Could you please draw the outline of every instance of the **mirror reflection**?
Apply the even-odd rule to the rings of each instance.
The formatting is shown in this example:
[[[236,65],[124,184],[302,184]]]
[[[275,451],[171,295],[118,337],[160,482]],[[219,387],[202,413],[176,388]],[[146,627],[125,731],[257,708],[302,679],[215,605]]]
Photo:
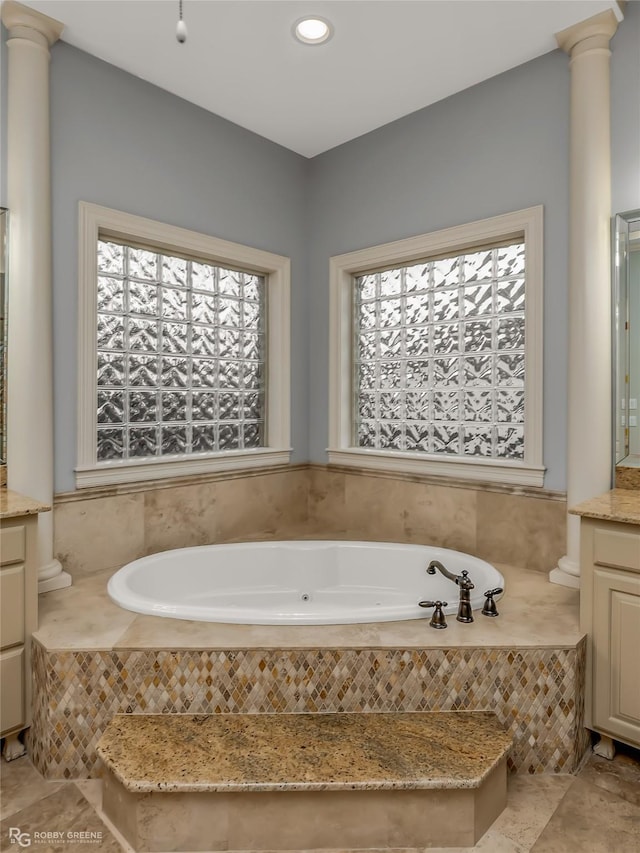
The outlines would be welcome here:
[[[7,219],[8,213],[5,208],[0,208],[0,486],[6,482],[6,364],[7,342],[6,306],[6,253]]]
[[[614,373],[613,381],[614,397],[614,462],[615,466],[640,468],[640,357],[640,210],[615,215],[613,225],[613,244],[614,254],[613,277],[613,313]]]

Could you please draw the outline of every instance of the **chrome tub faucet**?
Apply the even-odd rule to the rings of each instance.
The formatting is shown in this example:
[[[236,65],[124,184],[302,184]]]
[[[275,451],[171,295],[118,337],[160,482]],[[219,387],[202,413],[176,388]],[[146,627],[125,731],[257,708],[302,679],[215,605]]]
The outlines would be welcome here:
[[[442,563],[437,560],[432,560],[426,570],[428,574],[433,575],[438,571],[458,586],[460,591],[459,598],[459,605],[456,620],[465,623],[470,623],[474,621],[471,604],[470,595],[470,590],[475,588],[466,570],[463,570],[460,575],[456,575],[448,571]]]

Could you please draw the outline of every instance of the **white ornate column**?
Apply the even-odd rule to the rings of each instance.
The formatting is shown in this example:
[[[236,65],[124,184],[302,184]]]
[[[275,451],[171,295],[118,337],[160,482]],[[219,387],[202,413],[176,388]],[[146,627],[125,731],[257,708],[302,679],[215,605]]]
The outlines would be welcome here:
[[[7,471],[9,488],[48,504],[53,504],[53,425],[51,199],[49,108],[49,48],[59,37],[64,27],[59,22],[11,0],[6,0],[1,9],[2,21],[8,31],[7,188],[9,214],[9,233],[7,401]],[[40,515],[38,526],[38,564],[39,592],[70,586],[71,578],[53,556],[53,512]]]
[[[569,362],[568,395],[567,500],[569,507],[605,492],[611,487],[612,455],[611,434],[611,319],[610,244],[611,190],[610,136],[610,40],[618,27],[618,20],[612,10],[607,10],[556,35],[558,45],[570,55],[571,91],[569,298]],[[567,552],[549,576],[552,582],[578,588],[580,584],[580,526],[578,517],[567,515]]]

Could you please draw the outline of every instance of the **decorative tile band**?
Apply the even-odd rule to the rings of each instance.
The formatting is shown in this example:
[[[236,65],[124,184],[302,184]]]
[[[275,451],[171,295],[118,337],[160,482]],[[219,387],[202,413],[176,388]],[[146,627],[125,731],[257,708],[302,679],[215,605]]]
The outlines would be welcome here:
[[[33,642],[34,715],[29,748],[34,764],[47,779],[99,776],[100,768],[94,747],[110,719],[117,713],[290,713],[491,710],[512,734],[515,741],[509,759],[510,770],[522,772],[570,772],[576,768],[587,746],[588,734],[583,727],[585,641],[569,649],[364,649],[189,651],[120,650],[102,651],[50,651]]]

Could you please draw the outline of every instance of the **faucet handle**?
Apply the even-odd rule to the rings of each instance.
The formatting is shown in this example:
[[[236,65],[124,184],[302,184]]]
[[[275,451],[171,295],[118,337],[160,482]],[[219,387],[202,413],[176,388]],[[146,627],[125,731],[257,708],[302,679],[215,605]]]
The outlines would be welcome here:
[[[439,600],[437,601],[424,600],[417,603],[420,605],[418,606],[427,608],[434,607],[434,612],[430,621],[430,626],[437,629],[443,629],[447,627],[446,620],[442,608],[447,606],[448,602]]]
[[[496,606],[494,599],[494,596],[502,593],[504,588],[497,588],[483,592],[486,600],[482,610],[482,615],[494,617],[499,615]]]
[[[458,586],[462,589],[470,590],[475,588],[474,584],[469,577],[469,574],[467,570],[463,570],[460,576],[457,581]]]

